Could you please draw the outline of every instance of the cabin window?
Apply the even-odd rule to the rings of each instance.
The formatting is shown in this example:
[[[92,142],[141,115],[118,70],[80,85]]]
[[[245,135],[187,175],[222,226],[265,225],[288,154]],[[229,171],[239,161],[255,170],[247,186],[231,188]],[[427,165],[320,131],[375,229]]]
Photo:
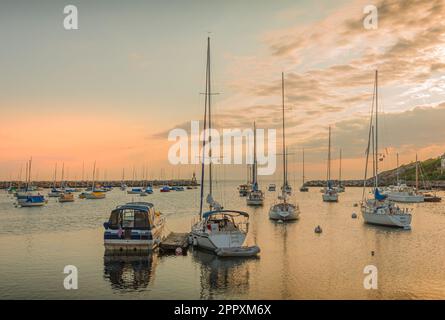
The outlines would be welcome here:
[[[149,227],[147,213],[142,211],[135,211],[134,216],[134,227],[140,229],[146,229]]]
[[[134,211],[132,210],[125,210],[123,213],[123,228],[133,228],[134,226]]]
[[[110,222],[110,227],[113,228],[117,228],[119,226],[120,222],[120,211],[114,211],[111,213]]]

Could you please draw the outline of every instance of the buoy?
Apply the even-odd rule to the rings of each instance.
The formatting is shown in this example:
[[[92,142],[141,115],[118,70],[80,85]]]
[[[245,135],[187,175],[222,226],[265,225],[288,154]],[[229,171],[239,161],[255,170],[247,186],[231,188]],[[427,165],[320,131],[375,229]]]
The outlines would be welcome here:
[[[177,247],[175,251],[175,254],[178,255],[182,255],[183,251],[182,253],[182,248],[178,247]]]
[[[353,207],[358,207],[358,205],[359,204],[355,203],[354,202]]]
[[[371,255],[374,256],[375,252],[373,251],[371,251]]]
[[[354,219],[357,218],[357,215],[354,211],[352,214],[352,218]]]
[[[319,225],[315,228],[314,232],[317,233],[322,233],[322,229]]]

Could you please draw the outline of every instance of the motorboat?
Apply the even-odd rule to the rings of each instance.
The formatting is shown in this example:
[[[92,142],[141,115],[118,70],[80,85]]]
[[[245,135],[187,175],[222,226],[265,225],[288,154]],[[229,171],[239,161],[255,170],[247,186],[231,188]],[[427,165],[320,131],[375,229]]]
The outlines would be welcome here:
[[[74,196],[73,194],[68,192],[66,192],[62,193],[59,197],[58,200],[60,203],[69,202],[74,202]]]
[[[165,217],[158,211],[156,211],[152,203],[144,202],[130,202],[116,207],[111,213],[108,221],[104,223],[104,243],[106,254],[124,253],[133,254],[155,249],[159,244],[163,237],[163,231],[165,224]]]

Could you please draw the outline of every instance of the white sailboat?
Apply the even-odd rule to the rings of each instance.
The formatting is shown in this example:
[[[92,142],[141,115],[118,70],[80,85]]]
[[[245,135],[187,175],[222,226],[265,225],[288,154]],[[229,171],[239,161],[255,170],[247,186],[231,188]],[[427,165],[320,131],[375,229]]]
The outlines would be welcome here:
[[[378,186],[378,164],[379,160],[378,145],[378,72],[376,71],[373,97],[369,132],[368,139],[368,145],[366,155],[365,175],[362,198],[361,209],[362,215],[366,223],[386,226],[399,227],[406,229],[410,229],[412,216],[408,209],[398,207],[393,201],[388,199],[386,195],[380,194]],[[365,194],[367,170],[369,153],[372,142],[372,148],[374,175],[374,197],[370,199],[365,199]],[[375,131],[374,128],[373,119],[374,103],[375,101]]]
[[[288,192],[287,171],[287,156],[285,140],[285,128],[284,105],[284,73],[282,73],[282,134],[283,168],[283,184],[281,190],[281,196],[277,197],[279,202],[271,206],[269,212],[269,218],[273,220],[289,221],[299,219],[300,210],[298,205],[289,202],[287,198],[289,194]]]
[[[324,202],[337,202],[338,200],[338,193],[336,189],[332,186],[331,175],[331,128],[329,125],[329,131],[328,152],[327,173],[327,185],[323,191],[323,193],[322,198]]]
[[[248,194],[246,200],[247,205],[254,206],[259,206],[263,205],[264,201],[264,193],[259,189],[257,177],[257,165],[256,144],[256,126],[254,121],[254,162],[252,166],[252,179],[253,177],[251,190]]]
[[[199,220],[192,225],[191,235],[193,244],[200,248],[210,250],[219,255],[243,254],[248,255],[256,255],[260,249],[256,246],[248,248],[243,246],[248,232],[249,222],[248,223],[249,215],[245,212],[237,210],[226,210],[217,202],[213,198],[212,171],[212,154],[211,143],[212,139],[211,132],[212,125],[211,118],[211,99],[212,95],[211,91],[210,60],[210,38],[207,38],[207,45],[206,85],[205,94],[204,130],[208,135],[208,155],[210,159],[208,167],[208,174],[209,192],[205,200],[209,206],[209,210],[203,213],[203,209],[205,172],[206,143],[206,139],[203,140],[202,151],[201,184]]]
[[[93,175],[92,188],[91,192],[86,192],[84,196],[85,199],[104,199],[106,196],[105,192],[96,188],[95,178],[96,172],[96,162],[95,160],[93,167]]]
[[[395,202],[408,203],[417,203],[424,202],[424,195],[418,192],[419,188],[419,170],[418,166],[417,153],[416,155],[416,185],[415,189],[411,187],[409,187],[405,184],[401,184],[398,182],[396,187],[391,189],[388,193],[388,199]],[[398,166],[397,171],[398,173]]]

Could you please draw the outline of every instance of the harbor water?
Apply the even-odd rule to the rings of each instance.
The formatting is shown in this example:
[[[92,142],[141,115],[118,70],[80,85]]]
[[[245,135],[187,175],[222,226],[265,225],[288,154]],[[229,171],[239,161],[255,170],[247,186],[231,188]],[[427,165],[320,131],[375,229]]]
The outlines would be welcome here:
[[[166,230],[178,232],[189,232],[193,218],[197,216],[199,203],[199,189],[177,192],[161,193],[156,188],[154,194],[143,197],[128,194],[116,188],[108,193],[103,201],[78,199],[73,203],[58,203],[56,198],[49,198],[47,206],[38,208],[15,208],[13,197],[2,191],[0,197],[0,299],[445,299],[445,203],[423,203],[406,205],[413,208],[412,231],[365,225],[358,208],[353,205],[361,200],[362,188],[347,188],[345,193],[340,193],[339,203],[322,203],[319,188],[312,188],[306,193],[294,192],[293,199],[298,202],[301,211],[300,220],[286,224],[269,221],[268,210],[277,197],[277,192],[266,192],[265,206],[256,208],[246,206],[246,199],[239,196],[236,188],[240,182],[232,181],[218,184],[215,196],[228,209],[246,210],[251,216],[247,244],[260,246],[261,252],[257,259],[222,258],[191,248],[185,256],[151,254],[147,256],[129,257],[104,257],[103,236],[103,224],[108,218],[111,210],[118,205],[132,201],[151,201],[167,218]],[[66,275],[62,272],[67,264],[78,268],[78,290],[65,290],[63,283]],[[369,265],[376,266],[378,273],[378,289],[364,288],[365,268]],[[313,231],[318,224],[323,231],[320,235]],[[350,218],[355,211],[357,219]]]

